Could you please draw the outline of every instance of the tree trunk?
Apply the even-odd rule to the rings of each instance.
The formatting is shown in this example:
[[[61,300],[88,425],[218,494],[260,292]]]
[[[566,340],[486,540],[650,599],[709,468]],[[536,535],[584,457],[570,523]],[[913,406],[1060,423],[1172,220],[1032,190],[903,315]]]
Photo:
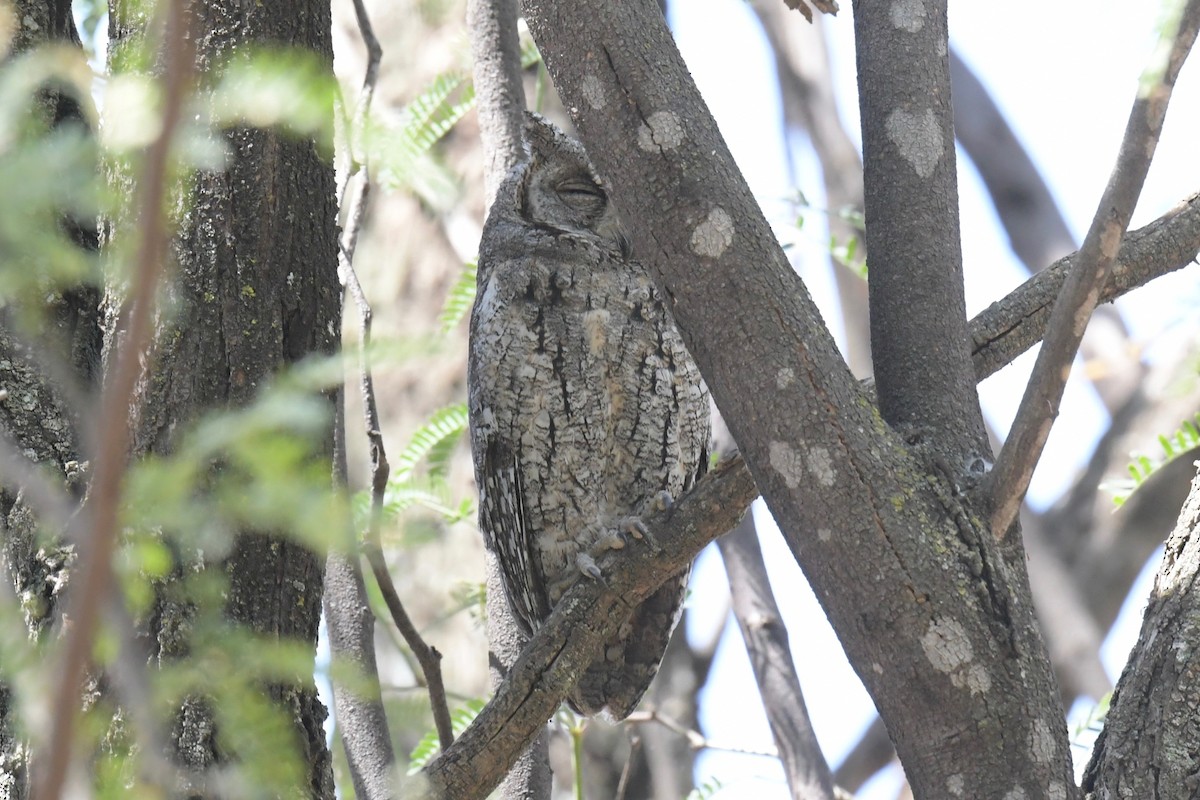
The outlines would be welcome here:
[[[4,389],[4,400],[0,404],[0,432],[21,453],[38,463],[74,494],[82,493],[84,471],[78,421],[79,407],[71,405],[71,395],[93,385],[99,369],[101,340],[98,287],[83,284],[52,294],[44,319],[34,321],[18,312],[22,302],[10,298],[0,313],[0,384]],[[6,482],[0,490],[0,580],[0,602],[19,604],[31,636],[40,639],[60,617],[59,601],[68,586],[73,547],[45,538],[47,530],[53,530],[65,520],[46,519],[36,498]],[[79,39],[67,0],[16,0],[11,12],[18,24],[10,47],[13,56],[47,43],[78,47]],[[22,800],[29,795],[28,745],[17,728],[10,687],[0,684],[0,800]],[[87,124],[78,98],[56,87],[45,87],[37,110],[47,128]],[[97,249],[96,223],[65,218],[61,222],[75,244],[92,254]],[[34,308],[41,299],[31,299]]]
[[[169,312],[158,316],[153,344],[154,362],[139,389],[141,407],[131,443],[135,455],[171,453],[177,429],[207,410],[245,405],[280,368],[313,354],[334,354],[340,339],[341,294],[336,272],[337,223],[333,167],[312,142],[269,130],[236,127],[220,136],[229,156],[224,170],[194,174],[188,189],[171,194],[181,204],[171,214],[179,222],[167,292]],[[229,620],[263,636],[305,642],[315,650],[323,584],[322,557],[297,543],[262,531],[240,530],[222,562],[204,567],[223,571],[228,582],[224,611]],[[297,47],[312,51],[332,69],[331,23],[328,3],[246,4],[225,0],[192,4],[197,66],[202,80],[212,78],[224,59],[253,45]],[[308,770],[307,789],[313,798],[333,798],[333,777],[323,729],[325,714],[310,673],[267,689],[291,721]],[[178,714],[171,736],[174,755],[188,770],[203,771],[222,759],[211,709],[200,700],[188,700]],[[162,589],[145,633],[153,660],[161,664],[182,655],[188,643],[173,632],[189,630],[192,607],[173,598],[169,584]],[[110,6],[110,52],[116,65],[143,34],[144,17],[132,4],[115,0]],[[324,452],[332,453],[332,424],[325,435]],[[117,342],[106,340],[106,362]]]

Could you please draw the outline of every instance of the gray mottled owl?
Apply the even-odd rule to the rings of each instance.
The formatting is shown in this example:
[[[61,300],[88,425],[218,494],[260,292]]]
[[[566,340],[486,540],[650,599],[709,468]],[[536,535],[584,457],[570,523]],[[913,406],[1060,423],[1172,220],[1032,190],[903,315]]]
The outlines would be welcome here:
[[[600,576],[594,557],[639,535],[640,516],[688,490],[706,469],[710,427],[707,391],[647,270],[629,258],[628,244],[604,182],[596,176],[581,145],[541,118],[530,114],[524,129],[530,157],[510,173],[500,187],[483,232],[478,269],[478,294],[472,314],[468,381],[473,454],[480,498],[480,524],[488,547],[496,554],[511,609],[527,635],[537,630],[575,579]],[[679,613],[687,578],[684,570],[635,609],[567,698],[578,712],[624,718],[634,709],[656,672]]]

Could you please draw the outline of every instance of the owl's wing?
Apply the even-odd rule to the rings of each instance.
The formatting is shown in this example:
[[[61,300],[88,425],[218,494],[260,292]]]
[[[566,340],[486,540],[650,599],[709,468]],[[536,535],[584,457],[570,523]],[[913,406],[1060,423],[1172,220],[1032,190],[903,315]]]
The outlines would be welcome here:
[[[550,604],[529,528],[525,489],[518,455],[506,441],[494,434],[487,437],[484,453],[480,507],[480,521],[487,542],[497,557],[510,607],[524,632],[529,636],[550,615]]]

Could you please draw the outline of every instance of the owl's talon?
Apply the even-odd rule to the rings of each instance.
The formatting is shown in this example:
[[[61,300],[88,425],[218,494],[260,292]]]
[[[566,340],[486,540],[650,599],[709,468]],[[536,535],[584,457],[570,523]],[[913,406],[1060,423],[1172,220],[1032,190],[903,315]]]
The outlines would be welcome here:
[[[635,538],[646,542],[653,552],[657,553],[662,549],[657,540],[652,534],[642,519],[638,517],[630,517],[623,521],[622,526],[623,530]]]
[[[582,574],[592,579],[603,583],[604,581],[601,571],[590,554],[586,552],[580,552],[576,557],[576,565]]]
[[[659,491],[653,495],[649,499],[646,504],[645,516],[660,513],[668,510],[672,508],[674,504],[674,499],[670,493],[665,489]]]
[[[611,550],[618,550],[623,549],[626,545],[626,537],[621,531],[612,531],[600,537],[589,550],[594,557],[598,557]]]

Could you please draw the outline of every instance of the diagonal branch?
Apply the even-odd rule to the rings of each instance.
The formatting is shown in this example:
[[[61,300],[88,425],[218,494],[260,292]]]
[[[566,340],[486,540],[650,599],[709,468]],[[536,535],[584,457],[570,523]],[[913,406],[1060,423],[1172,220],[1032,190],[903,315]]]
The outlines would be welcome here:
[[[991,305],[971,320],[970,333],[976,377],[980,381],[1001,369],[1026,350],[1039,342],[1047,328],[1054,303],[1068,277],[1080,261],[1081,253],[1072,253],[1031,278],[1004,298]],[[1150,224],[1126,234],[1108,279],[1097,301],[1107,303],[1157,278],[1195,263],[1200,246],[1200,194],[1194,194]]]
[[[369,800],[382,800],[391,796],[391,774],[395,759],[380,689],[374,641],[375,619],[369,603],[352,533],[343,552],[331,551],[326,562],[324,608],[331,652],[336,660],[354,665],[361,673],[362,688],[349,687],[344,680],[334,679],[334,702],[339,730],[356,795]],[[367,50],[367,60],[361,92],[346,138],[351,167],[346,186],[352,186],[346,227],[339,243],[338,264],[340,282],[354,296],[360,324],[360,389],[364,398],[367,434],[372,443],[373,492],[370,524],[377,526],[382,495],[387,479],[387,466],[380,439],[376,453],[378,429],[371,373],[365,356],[370,334],[371,313],[354,270],[353,261],[369,188],[369,171],[364,157],[357,155],[357,140],[363,133],[375,90],[382,53],[363,0],[353,0],[359,30]],[[334,475],[339,489],[348,485],[344,390],[338,393],[335,432]]]
[[[1200,28],[1200,0],[1174,3],[1174,16],[1164,24],[1161,42],[1142,76],[1114,170],[1081,249],[1078,260],[1056,302],[1040,352],[1010,434],[1000,454],[991,479],[992,532],[999,539],[1005,538],[1016,517],[1059,407],[1069,370],[1090,316],[1107,281],[1155,151],[1174,83]]]
[[[664,579],[686,567],[703,546],[734,526],[757,494],[755,484],[739,456],[715,468],[671,509],[646,520],[651,537],[662,545],[658,552],[635,546],[613,552],[599,563],[606,581],[579,581],[570,589],[509,670],[508,677],[472,725],[421,774],[426,786],[412,788],[419,796],[435,798],[485,797],[551,716],[603,644],[633,607],[654,592]]]
[[[787,631],[772,592],[752,516],[749,512],[736,528],[717,542],[724,562],[736,617],[738,621],[792,796],[818,800],[834,800],[834,788],[829,766],[821,750],[811,723],[792,660]]]

